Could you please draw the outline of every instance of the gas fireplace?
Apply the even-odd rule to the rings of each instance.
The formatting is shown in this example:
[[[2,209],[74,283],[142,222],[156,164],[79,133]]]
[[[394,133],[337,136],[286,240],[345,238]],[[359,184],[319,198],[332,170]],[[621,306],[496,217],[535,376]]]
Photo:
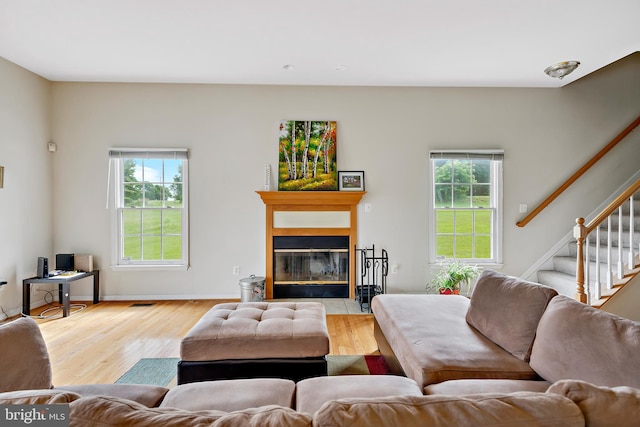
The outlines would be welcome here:
[[[258,191],[266,207],[266,252],[265,295],[266,299],[281,298],[354,298],[355,278],[355,248],[357,244],[357,206],[365,192],[346,191],[342,192],[306,191],[299,192],[277,191]]]
[[[273,246],[273,298],[330,297],[349,298],[349,236],[275,236]]]

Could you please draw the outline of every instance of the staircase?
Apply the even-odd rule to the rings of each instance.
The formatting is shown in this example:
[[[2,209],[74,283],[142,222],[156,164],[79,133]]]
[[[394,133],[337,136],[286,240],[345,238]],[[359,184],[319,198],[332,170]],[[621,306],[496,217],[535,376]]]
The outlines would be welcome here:
[[[556,251],[557,247],[553,247],[554,256],[546,255],[522,276],[526,278],[536,280],[555,289],[560,293],[596,307],[600,307],[628,283],[640,274],[640,189],[640,169],[632,179],[637,179],[586,225],[584,218],[577,218],[573,233],[573,241],[568,236],[558,244],[564,248]],[[640,124],[639,116],[525,217],[515,224],[522,228],[541,212],[612,149],[636,129]],[[565,240],[569,242],[566,246],[562,245]]]
[[[579,277],[583,275],[584,291],[586,295],[585,302],[599,308],[634,277],[640,273],[640,260],[638,256],[640,249],[640,200],[640,179],[595,218],[586,225],[579,224],[574,232],[575,238],[565,248],[552,258],[553,269],[537,270],[537,281],[555,289],[561,294],[577,298]],[[583,237],[582,260],[589,260],[583,263],[584,267],[583,273],[577,270],[580,237]]]

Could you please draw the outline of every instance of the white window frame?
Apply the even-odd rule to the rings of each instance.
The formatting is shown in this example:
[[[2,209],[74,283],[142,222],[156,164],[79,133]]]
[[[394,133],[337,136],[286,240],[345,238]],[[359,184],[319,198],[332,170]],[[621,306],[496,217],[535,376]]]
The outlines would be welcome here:
[[[186,270],[189,265],[189,214],[188,209],[189,205],[188,164],[188,150],[183,148],[174,149],[124,148],[111,148],[109,152],[109,183],[108,188],[114,188],[112,201],[107,194],[107,206],[111,208],[112,213],[111,218],[112,224],[111,239],[112,254],[111,267],[115,270],[146,270],[150,269],[161,270]],[[181,260],[129,260],[121,256],[123,252],[124,238],[122,219],[122,213],[124,209],[124,175],[123,166],[124,160],[130,158],[149,160],[154,159],[182,159],[182,204],[182,208]]]
[[[485,150],[470,150],[434,150],[429,152],[430,180],[430,191],[429,240],[430,264],[435,265],[445,260],[452,260],[436,255],[437,244],[436,239],[436,211],[441,208],[436,208],[435,197],[435,172],[434,161],[442,159],[458,160],[463,159],[492,159],[490,172],[491,198],[491,208],[493,212],[491,258],[455,258],[461,261],[487,266],[501,267],[503,262],[502,254],[503,240],[503,172],[504,150],[497,149]]]

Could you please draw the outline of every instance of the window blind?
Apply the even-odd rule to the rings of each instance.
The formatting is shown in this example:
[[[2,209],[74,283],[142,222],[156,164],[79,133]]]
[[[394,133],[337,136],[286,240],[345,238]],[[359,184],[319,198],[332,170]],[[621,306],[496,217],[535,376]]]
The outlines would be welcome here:
[[[188,149],[154,149],[132,148],[113,148],[109,150],[109,158],[132,158],[155,159],[188,159]]]
[[[504,156],[504,150],[450,150],[444,151],[430,151],[430,159],[455,159],[478,160],[493,160],[502,161]]]

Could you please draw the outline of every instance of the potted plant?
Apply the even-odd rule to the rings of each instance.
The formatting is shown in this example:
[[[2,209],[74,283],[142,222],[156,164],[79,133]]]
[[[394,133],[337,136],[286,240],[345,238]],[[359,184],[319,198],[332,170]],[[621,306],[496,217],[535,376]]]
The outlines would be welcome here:
[[[457,260],[445,261],[441,263],[441,267],[439,272],[432,280],[433,287],[440,294],[459,294],[461,285],[463,283],[467,285],[468,291],[470,291],[470,281],[478,275],[480,274],[481,270],[477,265],[467,264]]]

